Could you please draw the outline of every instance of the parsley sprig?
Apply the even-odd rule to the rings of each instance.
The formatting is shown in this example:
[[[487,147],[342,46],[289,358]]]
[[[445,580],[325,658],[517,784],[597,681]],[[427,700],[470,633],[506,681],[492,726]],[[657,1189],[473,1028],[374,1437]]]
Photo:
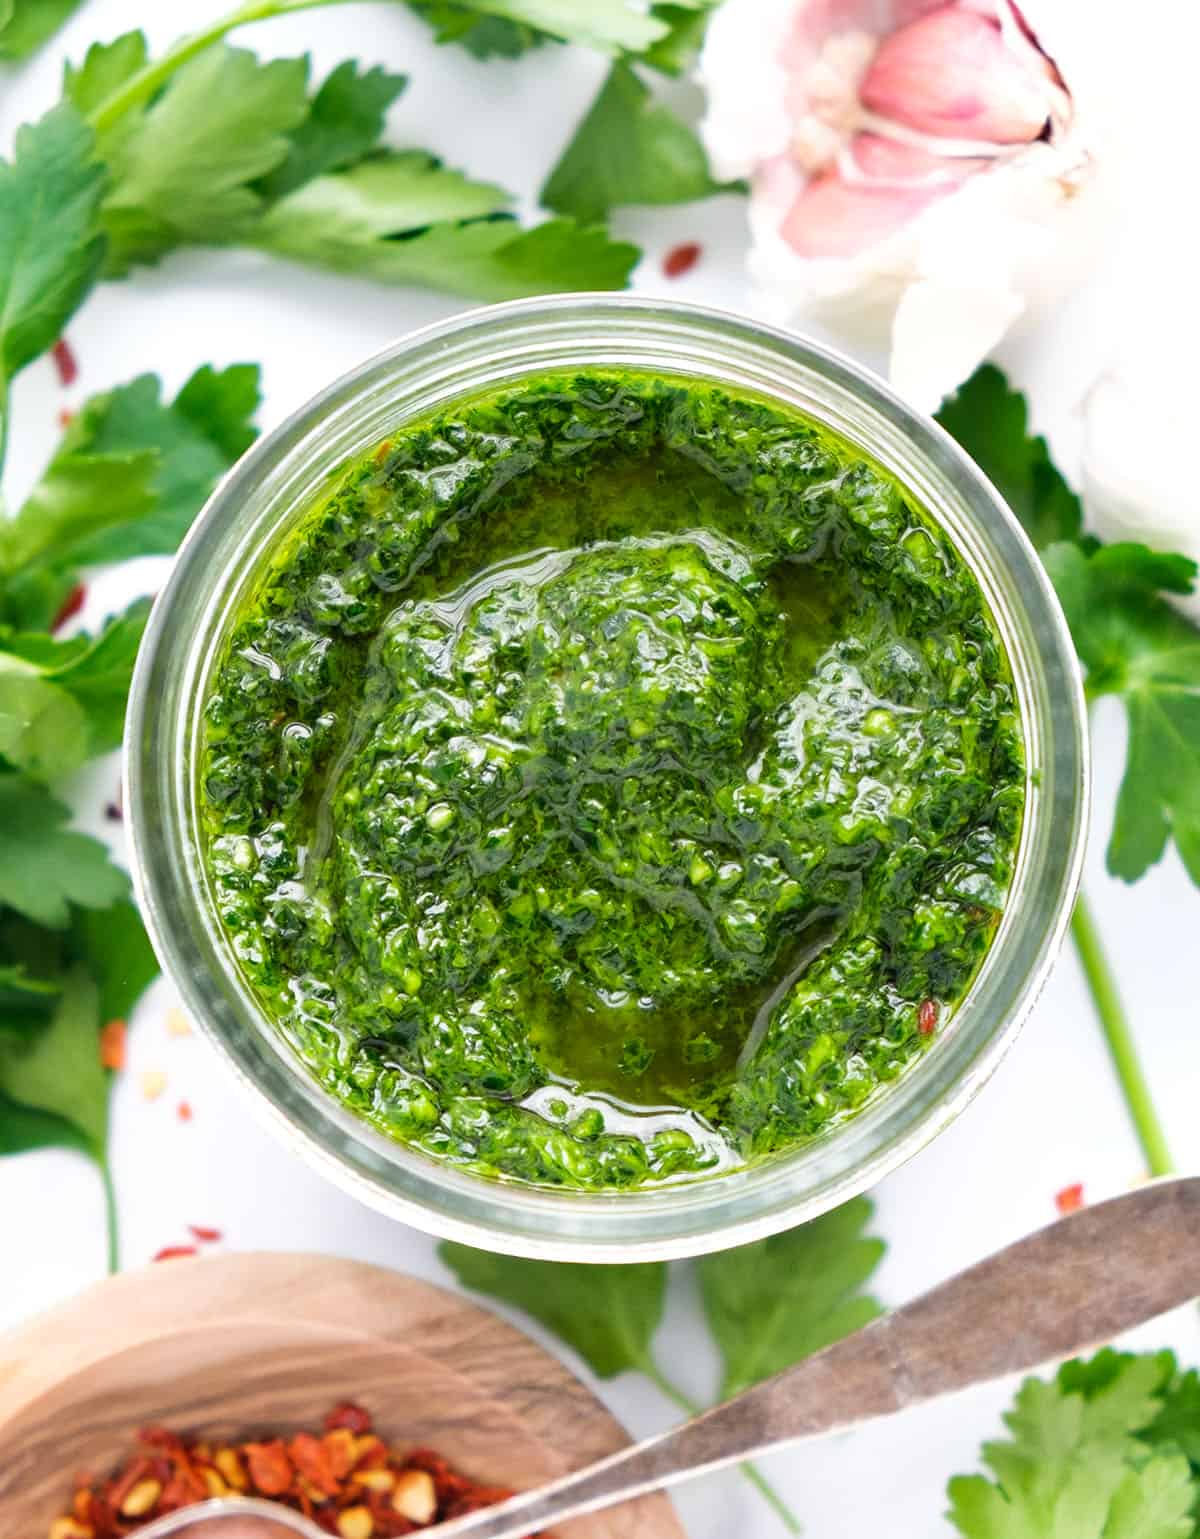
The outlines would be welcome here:
[[[159,380],[149,375],[88,400],[16,516],[0,521],[0,1155],[56,1144],[90,1155],[101,1169],[107,1200],[110,1266],[117,1265],[116,1212],[107,1160],[109,1073],[101,1062],[100,1037],[106,1023],[125,1019],[158,968],[130,894],[128,879],[99,840],[70,828],[69,812],[52,787],[86,761],[119,745],[133,666],[150,606],[143,598],[105,621],[96,633],[61,639],[53,633],[55,617],[89,565],[172,551],[216,480],[251,441],[258,398],[257,369],[198,369],[172,402],[163,400]],[[44,312],[50,335],[74,300],[71,285],[61,285],[57,310]]]
[[[1050,1382],[1032,1378],[1023,1383],[1005,1420],[1010,1437],[984,1445],[981,1457],[990,1474],[958,1475],[949,1483],[950,1519],[965,1539],[1081,1539],[1084,1535],[1115,1539],[1192,1539],[1200,1501],[1200,1380],[1195,1371],[1182,1373],[1170,1352],[1136,1355],[1106,1349],[1090,1360],[1068,1362]]]
[[[1085,531],[1081,503],[1053,462],[1044,439],[1029,432],[1025,399],[1010,388],[998,368],[981,368],[943,408],[938,417],[1003,493],[1041,554],[1062,603],[1084,669],[1089,700],[1113,695],[1125,708],[1128,730],[1126,761],[1107,849],[1108,871],[1130,883],[1143,876],[1173,842],[1191,878],[1200,885],[1200,627],[1172,606],[1171,598],[1192,591],[1197,565],[1184,556],[1159,553],[1133,541],[1106,545]],[[1167,1174],[1173,1163],[1122,1002],[1089,907],[1081,896],[1072,923],[1073,937],[1151,1175]]]
[[[720,1355],[722,1370],[717,1399],[731,1397],[854,1331],[881,1313],[881,1304],[865,1289],[885,1253],[883,1242],[866,1233],[875,1211],[868,1199],[858,1198],[800,1228],[690,1263],[698,1279],[705,1318]],[[627,1371],[640,1372],[690,1417],[703,1409],[665,1372],[652,1345],[663,1315],[670,1268],[663,1262],[617,1265],[546,1263],[479,1251],[445,1242],[439,1252],[462,1285],[526,1312],[575,1350],[601,1379]],[[799,1521],[755,1465],[742,1468],[792,1533],[800,1532]]]
[[[163,401],[158,380],[149,375],[87,401],[28,497],[14,514],[0,520],[0,1155],[53,1144],[80,1150],[100,1165],[108,1201],[110,1263],[116,1264],[115,1206],[107,1163],[109,1073],[101,1062],[99,1042],[103,1024],[126,1016],[157,968],[123,873],[100,841],[69,827],[69,811],[52,788],[88,759],[113,749],[120,741],[130,680],[149,605],[141,599],[91,633],[60,640],[54,623],[89,565],[172,551],[214,482],[253,439],[258,393],[256,369],[200,369],[171,402]],[[75,109],[65,104],[19,132],[12,164],[0,164],[0,427],[7,433],[10,384],[22,370],[49,349],[97,280],[105,258],[104,199],[111,182]]]

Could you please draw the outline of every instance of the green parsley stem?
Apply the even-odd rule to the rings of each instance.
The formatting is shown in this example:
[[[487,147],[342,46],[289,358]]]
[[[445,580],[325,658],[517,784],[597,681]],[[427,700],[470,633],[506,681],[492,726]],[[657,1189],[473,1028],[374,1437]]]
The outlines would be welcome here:
[[[116,1274],[120,1269],[118,1212],[115,1188],[111,1167],[107,1155],[98,1161],[99,1171],[104,1192],[107,1245],[107,1268],[110,1275]]]
[[[1112,1058],[1120,1086],[1145,1156],[1150,1174],[1156,1177],[1168,1174],[1175,1168],[1136,1048],[1132,1031],[1119,995],[1118,988],[1085,897],[1080,894],[1072,920],[1072,934],[1088,985]]]
[[[208,28],[180,39],[159,59],[147,64],[97,107],[89,116],[90,125],[97,134],[107,131],[129,111],[147,101],[185,64],[221,40],[231,31],[244,25],[330,4],[345,3],[345,0],[251,0]]]
[[[802,1532],[802,1525],[779,1493],[754,1464],[746,1462],[739,1467],[745,1477],[758,1491],[780,1519],[790,1534],[797,1535]],[[653,1357],[648,1355],[639,1365],[642,1372],[651,1380],[664,1396],[690,1416],[700,1415],[703,1409],[664,1374]]]

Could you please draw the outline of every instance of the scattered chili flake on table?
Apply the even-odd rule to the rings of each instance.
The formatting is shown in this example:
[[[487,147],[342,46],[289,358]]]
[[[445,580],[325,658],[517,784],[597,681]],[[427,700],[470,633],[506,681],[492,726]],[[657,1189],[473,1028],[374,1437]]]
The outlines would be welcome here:
[[[932,1035],[936,1029],[939,1016],[939,1005],[932,999],[926,999],[920,1005],[918,1015],[918,1030],[923,1035]]]
[[[1082,1208],[1084,1204],[1084,1189],[1082,1183],[1076,1183],[1065,1187],[1058,1192],[1055,1197],[1055,1204],[1059,1214],[1065,1216],[1075,1212]]]
[[[76,584],[67,595],[51,622],[50,629],[52,633],[56,632],[83,609],[86,598],[86,587],[82,584]]]
[[[164,1247],[157,1252],[151,1260],[155,1263],[173,1260],[191,1258],[199,1255],[195,1245],[171,1245]]]
[[[58,372],[60,383],[64,388],[74,383],[78,376],[78,364],[72,349],[65,338],[61,338],[53,345],[52,356]]]
[[[205,1243],[217,1243],[222,1240],[223,1234],[221,1230],[213,1227],[194,1225],[188,1225],[189,1231],[198,1242]]]
[[[69,428],[75,419],[76,413],[68,408],[60,408],[57,415],[57,418],[60,429],[64,432]]]
[[[122,1071],[125,1067],[127,1054],[127,1027],[123,1020],[115,1019],[110,1021],[101,1029],[99,1041],[99,1054],[101,1063],[104,1068],[116,1072]]]
[[[676,245],[663,256],[662,271],[667,278],[681,277],[697,265],[703,250],[699,243],[689,242]]]
[[[167,1011],[165,1022],[167,1034],[173,1038],[185,1038],[193,1035],[191,1024],[181,1010],[173,1007]]]
[[[186,1123],[193,1120],[193,1111],[189,1102],[185,1100],[179,1103],[177,1110],[177,1115],[180,1121]]]
[[[79,1478],[70,1513],[51,1524],[50,1539],[121,1539],[163,1515],[209,1499],[240,1494],[264,1497],[306,1514],[320,1529],[341,1539],[392,1539],[499,1502],[514,1494],[506,1488],[478,1485],[452,1469],[440,1455],[422,1447],[403,1453],[390,1449],[375,1432],[368,1411],[346,1402],[326,1415],[322,1435],[308,1433],[225,1444],[184,1437],[159,1426],[142,1430],[135,1454],[107,1481]]]

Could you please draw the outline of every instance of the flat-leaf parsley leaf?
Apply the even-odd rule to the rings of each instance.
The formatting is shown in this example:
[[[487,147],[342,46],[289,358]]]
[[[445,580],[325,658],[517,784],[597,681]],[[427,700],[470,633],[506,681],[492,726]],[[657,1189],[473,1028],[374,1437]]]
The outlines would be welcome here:
[[[725,1363],[720,1398],[728,1398],[857,1330],[881,1313],[881,1304],[862,1289],[878,1266],[885,1248],[882,1241],[864,1234],[874,1211],[869,1200],[860,1197],[803,1226],[739,1248],[707,1256],[697,1262],[706,1316]]]
[[[1196,566],[1182,556],[1162,556],[1140,545],[1121,543],[1086,551],[1072,544],[1051,545],[1044,557],[1069,620],[1079,654],[1086,667],[1089,696],[1116,695],[1125,705],[1129,731],[1126,763],[1108,849],[1108,869],[1129,882],[1136,879],[1161,857],[1171,837],[1193,881],[1200,884],[1200,629],[1171,606],[1165,594],[1189,591]]]
[[[706,154],[695,133],[666,106],[654,101],[648,88],[628,64],[617,61],[545,185],[541,200],[548,208],[586,222],[603,219],[612,207],[623,205],[660,205],[690,202],[721,190],[710,176]]]
[[[1005,1418],[1012,1437],[983,1447],[983,1461],[992,1475],[959,1476],[949,1482],[950,1519],[966,1539],[1189,1539],[1195,1530],[1191,1512],[1198,1488],[1188,1459],[1167,1440],[1157,1441],[1151,1431],[1163,1412],[1173,1365],[1170,1355],[1121,1356],[1109,1350],[1091,1364],[1068,1363],[1053,1382],[1028,1379],[1018,1393],[1014,1409]]]

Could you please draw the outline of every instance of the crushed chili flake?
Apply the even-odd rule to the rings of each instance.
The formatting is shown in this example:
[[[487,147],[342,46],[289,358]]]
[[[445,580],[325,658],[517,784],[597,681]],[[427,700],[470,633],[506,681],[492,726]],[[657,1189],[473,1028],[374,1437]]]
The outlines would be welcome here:
[[[1065,1216],[1077,1211],[1084,1206],[1084,1189],[1082,1183],[1076,1183],[1065,1187],[1058,1192],[1055,1197],[1055,1206],[1060,1215]]]
[[[370,1432],[372,1425],[370,1414],[360,1406],[350,1402],[343,1402],[331,1410],[324,1419],[324,1430],[329,1433],[339,1430],[346,1430],[356,1435],[362,1435]]]
[[[75,419],[76,413],[68,408],[60,408],[57,414],[57,420],[61,431],[65,432],[71,425]]]
[[[177,1109],[177,1116],[181,1122],[190,1122],[193,1118],[193,1111],[189,1102],[185,1100],[180,1102]]]
[[[918,1030],[923,1035],[932,1035],[936,1029],[939,1016],[939,1005],[934,999],[926,999],[921,1003],[918,1013]]]
[[[154,1263],[178,1259],[184,1259],[197,1256],[198,1251],[195,1245],[173,1245],[164,1247],[158,1251],[152,1259]]]
[[[205,1243],[217,1243],[222,1240],[223,1234],[221,1230],[213,1227],[194,1225],[188,1225],[189,1231],[198,1242]]]
[[[477,1484],[456,1471],[440,1455],[428,1449],[390,1450],[374,1432],[370,1414],[348,1401],[334,1408],[324,1419],[324,1431],[226,1445],[182,1436],[159,1426],[141,1430],[136,1451],[109,1480],[78,1476],[69,1516],[51,1525],[51,1537],[68,1535],[71,1523],[87,1530],[87,1539],[121,1539],[164,1515],[206,1500],[242,1492],[267,1498],[306,1515],[322,1530],[346,1539],[393,1539],[505,1500],[514,1493],[506,1488]]]
[[[51,622],[51,634],[56,632],[83,609],[86,598],[86,587],[82,584],[76,584],[67,595]]]
[[[65,338],[61,338],[53,345],[52,356],[58,372],[60,383],[64,388],[74,383],[79,373],[78,364],[72,349]]]
[[[127,1055],[127,1027],[125,1021],[117,1018],[106,1024],[101,1030],[99,1040],[99,1050],[100,1062],[104,1068],[116,1072],[122,1071],[125,1067]]]
[[[667,278],[675,278],[684,275],[696,266],[702,254],[702,247],[697,242],[688,242],[676,245],[665,254],[662,261],[662,271]]]

